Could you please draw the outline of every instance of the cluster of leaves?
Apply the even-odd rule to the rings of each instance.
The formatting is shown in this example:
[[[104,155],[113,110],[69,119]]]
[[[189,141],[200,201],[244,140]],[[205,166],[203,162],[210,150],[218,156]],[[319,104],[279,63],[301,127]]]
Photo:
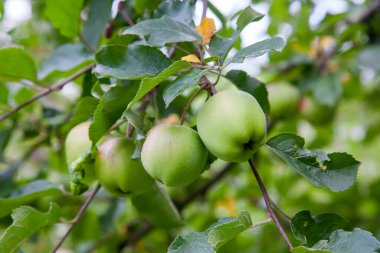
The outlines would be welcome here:
[[[63,84],[79,71],[94,67],[66,86],[81,91],[79,97],[72,99],[60,93],[54,93],[26,107],[0,123],[0,162],[4,163],[4,171],[0,166],[0,216],[4,231],[0,238],[0,251],[15,252],[28,237],[37,232],[52,231],[60,219],[70,219],[77,212],[80,199],[67,193],[70,186],[73,193],[81,194],[88,189],[83,179],[82,163],[92,163],[92,154],[85,154],[68,168],[64,158],[63,141],[68,131],[80,122],[92,120],[89,136],[94,145],[106,134],[124,133],[129,123],[136,129],[133,136],[137,145],[134,159],[139,159],[139,149],[147,131],[159,120],[170,120],[172,115],[180,115],[195,88],[200,84],[202,77],[221,75],[239,88],[254,95],[270,118],[270,106],[265,83],[284,81],[292,82],[303,94],[328,107],[336,108],[340,102],[375,97],[379,90],[375,85],[378,79],[371,79],[368,90],[361,87],[359,79],[361,72],[351,64],[358,59],[363,66],[378,74],[379,33],[374,25],[366,25],[379,19],[377,14],[359,20],[353,25],[339,24],[348,22],[346,15],[327,15],[322,23],[314,30],[306,25],[314,7],[309,3],[299,2],[300,8],[294,17],[290,17],[288,2],[273,0],[268,15],[272,18],[267,32],[274,37],[241,48],[240,36],[250,24],[263,19],[263,15],[248,7],[235,14],[231,21],[209,2],[209,8],[222,24],[222,28],[214,34],[213,19],[204,19],[199,26],[194,25],[195,1],[126,1],[119,4],[117,14],[111,15],[112,1],[47,0],[34,2],[33,10],[45,10],[46,17],[36,11],[32,24],[47,23],[54,27],[44,31],[31,26],[31,38],[25,41],[16,35],[19,28],[9,32],[14,39],[11,44],[0,48],[0,115],[21,104],[40,92],[46,91],[46,84],[58,81]],[[208,203],[195,203],[186,207],[182,213],[187,230],[201,230],[173,238],[166,230],[175,231],[179,218],[175,204],[207,182],[215,170],[225,164],[217,160],[204,177],[185,189],[157,189],[147,204],[146,195],[131,200],[133,205],[123,199],[111,198],[103,191],[74,229],[71,244],[79,252],[86,252],[98,246],[100,252],[117,251],[129,244],[133,246],[127,252],[161,248],[170,252],[229,252],[230,247],[241,252],[277,252],[284,249],[285,244],[266,243],[265,237],[272,238],[273,228],[262,229],[258,235],[247,232],[232,240],[239,233],[262,224],[252,222],[251,214],[254,220],[267,217],[258,200],[260,195],[253,195],[252,182],[243,172],[232,171],[230,178],[208,193]],[[315,136],[306,149],[304,138],[283,132],[298,132],[298,125],[306,123],[297,114],[294,118],[274,122],[266,146],[313,185],[337,192],[349,189],[355,182],[359,164],[351,155],[344,153],[325,153],[317,149],[332,143],[335,124],[314,127]],[[291,252],[374,252],[380,248],[380,243],[369,232],[356,228],[337,214],[325,213],[312,217],[309,211],[301,211],[291,219],[292,233],[304,245],[293,248]],[[268,168],[264,175],[290,213],[313,205],[313,212],[325,212],[313,198],[318,195],[331,196],[324,190],[302,185],[303,180],[291,173],[278,176],[274,167],[283,165],[265,150],[258,153],[259,167]],[[269,74],[256,78],[241,70],[228,70],[231,66],[276,50],[283,49],[282,53],[269,54],[270,65],[265,70]],[[146,227],[146,219],[158,228],[140,246],[132,238]],[[379,134],[378,116],[373,120],[366,119],[368,132],[364,139],[367,143]],[[283,39],[275,36],[283,23],[290,23],[293,31],[285,48]],[[340,209],[347,204],[345,215],[356,223],[356,217],[349,214],[351,205],[356,201],[346,202],[344,195],[340,195]],[[378,99],[370,99],[363,103],[375,116],[378,111]],[[188,113],[186,120],[190,126],[194,125],[195,108]],[[40,252],[52,248],[51,242],[43,241]],[[38,245],[24,244],[24,250],[36,251]],[[172,218],[160,213],[158,209],[171,210]],[[306,187],[307,192],[295,194],[297,187]],[[221,219],[210,226],[210,222],[224,216],[237,216]],[[35,149],[41,150],[44,146],[50,149],[40,154]],[[31,157],[35,162],[20,166]],[[59,233],[53,234],[54,242],[59,240]],[[32,175],[22,172],[26,169],[33,171]],[[128,228],[117,230],[115,224]],[[286,197],[284,192],[293,192]],[[86,20],[81,20],[85,12]],[[347,193],[349,199],[352,190]]]

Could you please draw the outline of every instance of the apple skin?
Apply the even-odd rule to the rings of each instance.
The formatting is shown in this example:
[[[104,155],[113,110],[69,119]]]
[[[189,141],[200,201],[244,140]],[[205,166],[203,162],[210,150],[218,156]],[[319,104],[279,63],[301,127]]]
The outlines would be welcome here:
[[[315,125],[322,125],[326,124],[331,121],[334,116],[335,112],[335,108],[330,106],[324,105],[318,103],[313,99],[309,97],[303,97],[300,104],[300,112],[302,117],[307,120],[311,123]]]
[[[88,133],[91,122],[87,121],[77,125],[71,129],[67,135],[65,142],[65,151],[66,161],[68,165],[69,165],[77,159],[84,154],[91,148],[92,144]],[[95,179],[94,167],[93,164],[87,164],[84,168],[85,175],[84,180],[85,182],[90,183]]]
[[[91,122],[84,122],[77,125],[71,129],[66,138],[65,143],[65,148],[66,160],[68,164],[69,164],[75,161],[78,157],[82,155],[90,148],[91,148],[92,143],[90,139],[89,140],[89,135],[88,133]]]
[[[290,84],[286,83],[280,83],[268,85],[268,97],[270,105],[270,117],[275,120],[279,119],[283,119],[290,118],[297,112],[298,106],[301,96],[300,92],[297,88]]]
[[[95,172],[99,181],[104,188],[112,194],[121,196],[129,194],[133,196],[138,195],[150,190],[154,185],[154,181],[145,171],[140,161],[131,159],[131,157],[135,149],[135,145],[132,139],[124,137],[117,137],[108,140],[101,145],[98,151],[95,163]]]
[[[141,157],[142,162],[145,169],[152,177],[162,182],[167,186],[183,187],[194,181],[203,171],[206,167],[208,152],[201,140],[197,132],[188,127],[180,125],[157,125],[150,130],[144,143],[142,148]]]
[[[200,137],[207,148],[213,155],[223,160],[231,162],[242,162],[247,161],[260,146],[264,144],[266,135],[266,120],[265,115],[258,102],[253,96],[246,92],[238,90],[230,90],[220,92],[210,98],[203,106],[200,110],[197,117],[197,126]]]

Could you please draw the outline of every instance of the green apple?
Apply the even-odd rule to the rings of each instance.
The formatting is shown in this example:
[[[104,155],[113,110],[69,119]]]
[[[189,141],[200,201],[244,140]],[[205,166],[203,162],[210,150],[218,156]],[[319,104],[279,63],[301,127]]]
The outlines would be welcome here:
[[[141,161],[132,159],[131,157],[135,150],[135,145],[132,139],[124,137],[117,137],[108,140],[101,145],[98,151],[95,163],[95,172],[98,179],[102,186],[112,194],[117,195],[124,195],[128,194],[134,196],[150,190],[154,185],[154,180],[147,174],[142,165]]]
[[[253,96],[246,92],[238,90],[230,90],[220,92],[210,98],[203,106],[200,110],[197,117],[197,126],[200,137],[207,148],[213,155],[223,160],[233,162],[242,162],[247,161],[260,146],[264,144],[266,135],[266,120],[265,115],[258,102]]]
[[[83,122],[71,129],[66,138],[65,143],[65,148],[66,160],[68,164],[72,163],[73,162],[80,156],[84,154],[87,150],[91,148],[92,143],[90,139],[89,140],[89,135],[88,133],[91,122]]]
[[[287,83],[280,83],[268,85],[268,97],[270,105],[270,117],[273,119],[280,119],[289,118],[293,116],[297,111],[299,102],[301,95],[298,89],[292,85]]]
[[[327,123],[331,121],[335,113],[335,109],[336,108],[325,105],[323,105],[317,102],[313,99],[309,97],[304,97],[301,101],[300,108],[301,116],[307,120],[311,123],[317,125],[322,125]]]
[[[167,186],[173,186],[182,187],[191,183],[202,173],[206,166],[206,162],[208,155],[207,150],[203,144],[197,132],[188,127],[179,125],[157,125],[150,130],[144,143],[142,148],[141,157],[142,162],[145,169],[152,177],[163,182]]]
[[[65,142],[65,151],[66,161],[68,165],[69,165],[90,149],[92,145],[92,143],[89,137],[89,133],[88,133],[91,122],[87,121],[77,125],[71,129],[67,135]],[[95,179],[94,168],[93,164],[86,164],[84,169],[85,175],[85,180],[88,184]]]

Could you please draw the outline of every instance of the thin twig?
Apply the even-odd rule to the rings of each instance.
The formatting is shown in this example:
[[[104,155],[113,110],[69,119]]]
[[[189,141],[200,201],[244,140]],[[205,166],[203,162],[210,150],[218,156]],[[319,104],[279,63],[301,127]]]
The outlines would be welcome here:
[[[189,109],[192,102],[200,93],[201,91],[205,89],[206,85],[207,84],[202,84],[197,90],[191,97],[188,101],[185,107],[184,108],[181,116],[180,125],[184,125],[183,124],[185,120],[185,117],[187,113],[188,109]]]
[[[272,218],[268,218],[268,219],[262,221],[256,222],[253,224],[252,223],[251,229],[254,228],[255,228],[262,225],[267,224],[273,221]]]
[[[206,84],[205,88],[207,89],[210,95],[215,95],[217,92],[214,85],[206,76],[202,76],[200,80],[200,81],[202,84]]]
[[[273,220],[277,227],[281,235],[290,249],[293,248],[293,247],[285,232],[280,223],[275,213],[272,208],[270,198],[263,182],[260,177],[256,167],[251,158],[248,161],[254,175],[263,195],[269,215]]]
[[[129,25],[132,26],[135,24],[133,20],[129,17],[128,13],[125,11],[124,7],[124,3],[122,0],[120,3],[119,1],[118,7],[118,11]]]
[[[364,22],[375,12],[380,10],[380,0],[373,0],[375,1],[371,2],[367,8],[367,9],[364,10],[359,17],[351,22],[352,23],[359,23]]]
[[[193,191],[184,199],[175,203],[178,210],[181,210],[190,203],[198,197],[204,195],[207,191],[224,177],[236,164],[237,163],[228,163],[225,167],[216,174],[215,175],[212,179],[205,184],[199,188]]]
[[[278,205],[274,203],[272,199],[270,199],[271,205],[273,207],[285,218],[289,221],[291,221],[291,217],[288,216]]]
[[[202,21],[206,16],[207,10],[208,0],[203,0],[203,6],[202,17]]]
[[[69,77],[63,80],[62,80],[55,84],[45,89],[30,99],[21,104],[7,112],[0,116],[0,121],[1,121],[7,118],[21,109],[35,101],[45,96],[46,96],[55,91],[61,90],[64,86],[78,77],[87,71],[93,68],[94,64],[90,64],[80,70]]]
[[[72,220],[68,229],[64,235],[59,241],[52,251],[52,253],[53,253],[57,252],[74,227],[77,222],[78,222],[97,193],[101,187],[102,186],[98,183],[93,191],[89,194],[84,203],[81,207],[79,211],[73,220]]]
[[[33,154],[38,148],[41,145],[48,139],[48,135],[45,135],[43,136],[37,140],[37,142],[31,145],[31,146],[22,157],[12,163],[4,172],[0,174],[0,181],[7,180],[8,180],[13,177],[19,168],[27,159],[33,155]]]

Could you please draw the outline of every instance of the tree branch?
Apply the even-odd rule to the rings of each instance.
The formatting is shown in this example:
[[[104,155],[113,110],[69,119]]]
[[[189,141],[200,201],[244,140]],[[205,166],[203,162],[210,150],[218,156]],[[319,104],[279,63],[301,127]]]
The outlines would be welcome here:
[[[69,77],[45,89],[30,99],[21,104],[9,111],[0,116],[0,121],[1,121],[7,118],[33,102],[45,96],[46,96],[55,91],[61,90],[64,86],[78,77],[87,71],[93,68],[94,64],[90,64],[80,70]]]
[[[208,0],[203,0],[203,6],[202,17],[202,21],[206,16],[207,10]]]
[[[201,91],[205,89],[206,85],[207,84],[202,84],[197,90],[191,97],[188,101],[185,107],[184,108],[181,116],[180,125],[183,125],[185,118],[186,115],[188,110],[189,109],[192,102],[200,93]]]
[[[101,187],[102,186],[98,183],[93,191],[89,194],[84,203],[81,207],[79,211],[73,220],[71,221],[68,229],[64,235],[59,241],[52,251],[52,253],[53,253],[57,252],[74,227],[75,225],[80,219],[85,211],[88,207],[95,196]]]
[[[215,175],[211,180],[199,188],[195,190],[191,193],[184,199],[175,203],[178,210],[181,210],[186,206],[193,201],[199,196],[204,196],[207,191],[224,177],[236,164],[237,163],[228,163],[223,169],[216,174]]]
[[[260,177],[256,167],[251,158],[248,161],[254,175],[263,195],[269,215],[273,220],[275,223],[281,235],[285,241],[290,250],[293,247],[285,232],[280,223],[275,213],[272,208],[271,203],[271,201],[264,184]]]

